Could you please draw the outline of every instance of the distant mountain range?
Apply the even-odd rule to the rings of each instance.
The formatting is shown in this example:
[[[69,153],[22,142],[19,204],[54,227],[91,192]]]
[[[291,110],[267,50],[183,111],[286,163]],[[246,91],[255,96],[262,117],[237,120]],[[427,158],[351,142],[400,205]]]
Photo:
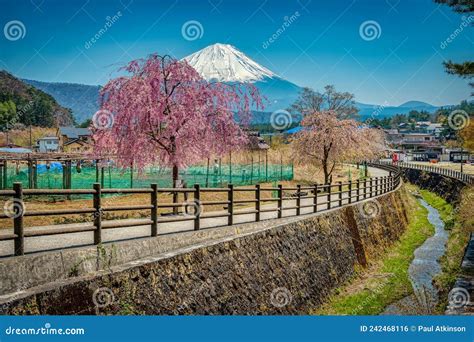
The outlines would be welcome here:
[[[418,101],[409,101],[397,106],[389,106],[377,105],[365,104],[357,102],[356,101],[356,105],[359,109],[359,114],[362,121],[368,118],[382,118],[389,117],[393,116],[397,114],[408,114],[411,110],[421,111],[425,111],[431,113],[435,112],[436,110],[440,108],[424,102]]]
[[[218,43],[211,45],[184,58],[187,62],[197,70],[203,78],[209,81],[217,81],[230,83],[241,82],[252,82],[268,100],[265,106],[265,112],[260,112],[254,115],[253,123],[269,123],[271,112],[288,108],[297,98],[302,88],[295,84],[281,77],[254,61],[231,45]],[[98,109],[98,96],[101,86],[95,86],[79,84],[42,82],[31,80],[23,80],[54,97],[59,104],[72,110],[77,122],[82,122],[90,118]],[[433,112],[440,108],[421,101],[409,101],[399,106],[388,106],[368,104],[356,102],[362,120],[372,117],[379,118],[388,117],[398,114],[407,114],[412,110]]]
[[[66,108],[70,108],[77,122],[81,123],[88,119],[90,119],[99,108],[98,101],[99,93],[101,86],[97,86],[69,83],[58,83],[37,81],[24,79],[23,81],[44,92],[54,97],[59,104]]]

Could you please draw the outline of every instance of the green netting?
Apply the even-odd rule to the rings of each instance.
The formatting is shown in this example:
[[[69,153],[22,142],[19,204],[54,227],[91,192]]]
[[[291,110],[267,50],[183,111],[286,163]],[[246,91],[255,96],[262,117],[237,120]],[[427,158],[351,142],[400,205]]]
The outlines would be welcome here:
[[[255,164],[211,166],[208,173],[207,166],[194,166],[180,172],[180,177],[188,188],[196,184],[208,187],[223,187],[230,183],[237,186],[254,184],[264,182],[273,182],[293,179],[293,165],[279,165],[271,164],[267,166],[262,163],[261,165]],[[132,177],[129,169],[125,170],[112,167],[105,167],[99,171],[98,179],[95,166],[90,166],[82,166],[79,173],[76,167],[72,167],[71,174],[71,188],[75,189],[86,188],[92,188],[93,183],[100,182],[104,188],[140,188],[149,187],[151,183],[157,183],[159,187],[172,187],[171,170],[157,167],[148,168],[140,173],[135,170]],[[39,164],[36,178],[37,188],[44,189],[63,189],[63,168],[57,165],[46,170],[45,164]],[[24,188],[29,188],[29,175],[27,167],[16,167],[10,163],[7,170],[6,188],[11,188],[14,182],[21,182]]]

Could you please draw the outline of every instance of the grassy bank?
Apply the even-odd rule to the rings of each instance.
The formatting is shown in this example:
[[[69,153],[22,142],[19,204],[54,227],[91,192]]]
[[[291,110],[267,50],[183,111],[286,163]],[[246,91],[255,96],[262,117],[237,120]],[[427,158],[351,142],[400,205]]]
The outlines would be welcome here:
[[[380,313],[390,304],[413,293],[413,289],[408,276],[408,269],[413,257],[413,252],[430,236],[434,233],[434,228],[427,219],[427,210],[419,204],[411,194],[409,200],[409,208],[414,208],[408,213],[409,226],[401,237],[378,261],[374,261],[367,269],[358,269],[356,275],[350,282],[338,290],[331,298],[327,304],[312,313],[316,314],[375,315]],[[415,186],[405,185],[410,190],[416,190]]]
[[[439,291],[440,300],[436,308],[437,313],[442,314],[446,310],[448,293],[453,286],[457,277],[461,272],[461,263],[466,245],[469,239],[469,233],[474,231],[474,220],[473,209],[474,189],[470,188],[463,191],[459,205],[456,209],[451,205],[435,194],[422,190],[423,196],[429,204],[439,211],[442,219],[445,222],[446,228],[449,232],[449,237],[446,246],[446,251],[444,255],[440,260],[442,271],[439,275],[435,277],[434,282]]]

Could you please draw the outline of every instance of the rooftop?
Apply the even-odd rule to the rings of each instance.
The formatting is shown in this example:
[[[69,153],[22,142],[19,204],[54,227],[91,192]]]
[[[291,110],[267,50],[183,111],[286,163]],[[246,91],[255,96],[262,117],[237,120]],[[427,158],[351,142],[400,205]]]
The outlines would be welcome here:
[[[81,136],[88,136],[92,134],[88,128],[80,128],[69,126],[71,127],[59,127],[59,129],[60,135],[64,135],[71,139],[75,139],[80,137]]]

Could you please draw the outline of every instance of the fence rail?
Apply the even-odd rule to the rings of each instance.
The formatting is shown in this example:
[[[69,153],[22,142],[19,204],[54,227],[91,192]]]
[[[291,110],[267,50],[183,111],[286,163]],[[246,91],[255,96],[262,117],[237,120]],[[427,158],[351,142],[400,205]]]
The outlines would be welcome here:
[[[474,185],[474,176],[447,168],[442,168],[429,165],[424,165],[402,162],[397,162],[395,163],[387,161],[381,161],[377,163],[373,163],[373,165],[394,166],[398,167],[402,169],[415,169],[438,174],[446,176],[451,178],[456,179],[470,185]]]
[[[262,220],[261,213],[276,212],[276,218],[282,218],[285,211],[294,210],[296,216],[328,210],[348,204],[355,203],[395,190],[400,184],[400,171],[393,166],[368,164],[389,171],[389,176],[366,178],[366,179],[333,184],[316,184],[309,186],[284,187],[280,184],[276,187],[263,187],[259,184],[251,187],[235,187],[231,184],[224,188],[202,188],[198,183],[192,188],[158,188],[157,184],[150,184],[150,188],[130,189],[103,189],[100,183],[95,183],[92,189],[61,189],[55,190],[33,189],[23,189],[21,183],[14,183],[13,190],[0,190],[0,197],[10,197],[12,211],[1,214],[0,218],[13,220],[13,232],[0,234],[0,241],[14,241],[14,256],[20,256],[25,254],[25,239],[31,237],[87,232],[93,232],[93,245],[102,243],[102,230],[138,226],[150,226],[150,236],[159,236],[159,226],[165,223],[188,221],[194,221],[194,230],[199,230],[203,220],[211,218],[228,218],[218,226],[233,225],[235,216],[253,214],[254,218],[253,223]],[[23,200],[26,197],[46,194],[68,196],[76,194],[92,195],[92,205],[86,208],[31,211],[26,211]],[[75,214],[91,214],[93,219],[89,224],[70,224],[66,227],[55,227],[28,229],[24,224],[24,217],[52,215],[73,215]],[[193,198],[185,203],[192,203],[192,215],[161,216],[158,212],[159,208],[180,208],[184,203],[167,203],[160,200],[160,194],[175,192],[191,194]],[[103,206],[102,195],[115,193],[149,194],[150,203],[136,206]],[[104,212],[125,211],[127,210],[150,210],[149,217],[143,219],[103,220]],[[226,199],[218,201],[201,201],[201,194],[220,192],[227,194]],[[202,208],[211,205],[222,205],[224,210],[202,213]],[[249,192],[254,194],[253,198],[236,199],[236,193]],[[236,205],[247,205],[250,207],[236,211]],[[268,205],[276,202],[276,208]]]

